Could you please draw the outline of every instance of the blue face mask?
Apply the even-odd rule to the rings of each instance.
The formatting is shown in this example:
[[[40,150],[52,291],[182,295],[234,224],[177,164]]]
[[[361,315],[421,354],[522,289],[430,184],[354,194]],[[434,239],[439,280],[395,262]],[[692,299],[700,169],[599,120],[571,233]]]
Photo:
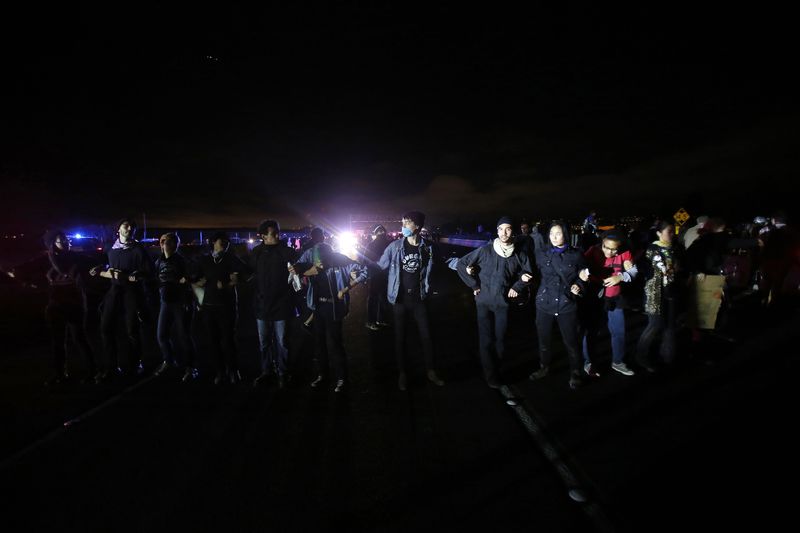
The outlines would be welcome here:
[[[405,237],[409,237],[413,235],[413,230],[409,229],[410,228],[403,227],[401,231],[402,231],[402,235]]]

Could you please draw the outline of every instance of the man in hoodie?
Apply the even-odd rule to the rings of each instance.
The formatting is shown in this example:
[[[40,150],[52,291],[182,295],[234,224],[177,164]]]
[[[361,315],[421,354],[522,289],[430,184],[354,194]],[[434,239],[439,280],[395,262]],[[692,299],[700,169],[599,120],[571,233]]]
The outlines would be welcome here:
[[[499,361],[504,357],[509,308],[509,303],[514,301],[532,279],[530,257],[516,247],[513,240],[513,220],[506,215],[497,222],[497,237],[487,244],[467,254],[458,261],[457,268],[460,277],[475,295],[478,325],[480,358],[487,384],[493,388],[499,388],[501,384],[496,366],[491,354],[492,346]]]
[[[255,283],[254,302],[261,359],[261,373],[254,382],[254,386],[263,383],[275,376],[279,388],[283,388],[288,378],[289,349],[286,335],[288,326],[295,313],[292,290],[287,272],[287,266],[295,261],[294,250],[284,245],[280,240],[280,226],[276,220],[265,220],[260,223],[257,232],[262,242],[253,249],[249,258],[250,268],[254,273]]]
[[[124,370],[119,366],[116,341],[116,326],[118,318],[124,317],[127,335],[129,361],[132,368],[139,374],[144,372],[140,334],[140,320],[146,309],[144,283],[153,276],[153,265],[144,248],[135,238],[136,224],[132,218],[123,218],[117,225],[117,238],[108,253],[108,265],[91,268],[90,273],[111,280],[111,285],[102,303],[101,330],[103,345],[107,360],[107,367],[97,375],[97,381],[102,381],[108,376],[111,369],[116,369],[117,373],[122,374]]]
[[[430,333],[426,300],[431,293],[430,280],[434,257],[431,243],[420,236],[425,220],[425,215],[417,211],[411,211],[402,216],[402,230],[403,238],[392,242],[385,248],[377,265],[382,270],[388,270],[387,299],[394,309],[395,351],[398,368],[398,388],[402,391],[406,390],[407,383],[406,368],[406,325],[409,315],[413,316],[418,329],[427,371],[427,379],[439,387],[445,385],[435,371],[433,349]]]
[[[307,276],[310,281],[307,293],[307,306],[314,312],[313,331],[315,342],[315,363],[317,375],[311,384],[312,388],[319,388],[325,380],[330,370],[336,379],[334,391],[338,393],[344,390],[347,377],[347,363],[343,344],[342,323],[349,310],[349,290],[367,279],[367,271],[365,267],[343,255],[333,251],[330,245],[322,242],[302,254],[297,263],[288,267],[289,274]]]
[[[190,275],[188,262],[178,250],[180,239],[176,233],[165,233],[160,237],[159,242],[162,253],[155,263],[159,292],[160,305],[157,332],[157,339],[162,355],[162,362],[153,373],[157,376],[162,375],[172,366],[178,366],[171,337],[173,328],[182,347],[185,365],[182,381],[187,382],[197,377],[198,372],[195,366],[195,347],[190,334],[191,323],[193,314],[190,287]]]

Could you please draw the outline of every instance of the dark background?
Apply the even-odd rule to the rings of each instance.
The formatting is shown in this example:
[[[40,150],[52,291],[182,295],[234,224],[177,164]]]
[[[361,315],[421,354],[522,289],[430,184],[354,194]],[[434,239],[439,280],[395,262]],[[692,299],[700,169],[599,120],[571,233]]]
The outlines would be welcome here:
[[[240,9],[225,7],[130,5],[123,8],[98,5],[10,8],[2,16],[2,125],[0,179],[13,200],[0,214],[0,227],[11,229],[114,221],[123,213],[146,214],[152,224],[182,226],[250,226],[266,216],[277,216],[286,226],[342,222],[347,213],[399,213],[412,208],[424,209],[434,223],[509,213],[534,217],[583,216],[593,207],[605,215],[668,213],[684,206],[694,215],[712,211],[746,219],[792,205],[787,196],[796,192],[798,110],[789,14],[767,9],[683,10],[676,7],[612,11],[606,6],[560,12],[537,9],[469,10],[453,3],[411,12],[386,2],[341,4],[335,8],[300,2],[291,7]]]

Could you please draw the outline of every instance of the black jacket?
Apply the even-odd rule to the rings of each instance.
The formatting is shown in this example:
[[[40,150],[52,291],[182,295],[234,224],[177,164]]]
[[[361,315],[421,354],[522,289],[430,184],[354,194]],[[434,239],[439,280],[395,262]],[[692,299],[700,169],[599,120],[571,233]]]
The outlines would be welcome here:
[[[492,306],[507,306],[509,302],[508,292],[511,287],[519,293],[528,285],[521,280],[522,273],[531,273],[531,264],[527,255],[517,250],[508,258],[501,257],[493,250],[493,241],[463,256],[457,263],[457,270],[462,280],[472,289],[481,288],[480,292],[476,297],[476,304]],[[467,274],[466,269],[470,264],[478,267],[477,279]]]
[[[541,282],[536,297],[536,307],[539,312],[551,314],[575,312],[577,308],[576,301],[577,297],[570,292],[570,288],[574,283],[585,289],[584,285],[578,276],[581,269],[585,268],[585,261],[579,250],[571,247],[560,253],[553,251],[553,247],[549,245],[536,251],[537,266],[541,274]]]
[[[249,269],[254,272],[255,283],[254,300],[254,307],[257,319],[272,321],[288,320],[292,315],[293,303],[293,293],[288,278],[287,263],[292,263],[296,260],[294,250],[282,244],[266,245],[262,243],[258,245],[253,249],[249,258]]]
[[[206,283],[204,287],[205,293],[203,301],[204,306],[224,305],[238,307],[238,294],[236,286],[230,286],[230,275],[238,272],[240,283],[249,273],[249,268],[238,257],[231,252],[224,252],[215,258],[212,254],[203,255],[196,263],[193,282],[205,277]],[[217,288],[217,282],[221,282],[222,288]]]
[[[181,254],[176,252],[167,259],[162,253],[155,263],[156,276],[158,284],[160,298],[162,302],[171,303],[186,303],[190,302],[190,273],[188,264],[186,260]],[[185,278],[185,282],[181,285],[180,278]]]

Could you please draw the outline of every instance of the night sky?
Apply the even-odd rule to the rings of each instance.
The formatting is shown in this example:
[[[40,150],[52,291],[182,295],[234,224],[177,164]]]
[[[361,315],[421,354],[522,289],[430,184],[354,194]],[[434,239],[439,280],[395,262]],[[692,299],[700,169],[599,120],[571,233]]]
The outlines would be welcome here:
[[[703,13],[673,10],[544,12],[540,11],[468,11],[456,4],[410,12],[383,1],[322,8],[306,2],[277,10],[185,7],[55,7],[5,13],[1,19],[3,107],[0,170],[6,201],[0,216],[0,228],[112,222],[124,214],[147,213],[149,224],[187,226],[253,226],[264,217],[277,217],[286,226],[343,219],[349,213],[399,214],[412,208],[428,212],[431,222],[490,220],[502,212],[531,217],[582,217],[592,207],[607,215],[670,213],[677,207],[751,217],[777,208],[794,209],[798,171],[796,55],[790,16],[776,12]]]

